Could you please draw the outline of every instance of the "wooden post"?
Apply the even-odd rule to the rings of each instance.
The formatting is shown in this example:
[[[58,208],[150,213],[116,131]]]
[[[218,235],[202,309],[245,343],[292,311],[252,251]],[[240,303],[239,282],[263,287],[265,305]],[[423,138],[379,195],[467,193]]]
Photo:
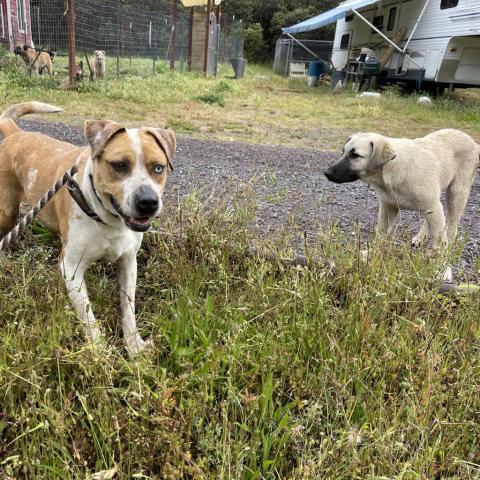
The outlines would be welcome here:
[[[69,74],[69,86],[74,87],[76,79],[76,63],[75,22],[75,0],[68,0],[67,5],[67,19],[68,41]]]
[[[176,49],[176,33],[177,21],[176,23],[177,15],[177,0],[172,0],[172,24],[171,41],[170,64],[170,69],[175,71]]]
[[[124,20],[122,17],[121,24],[121,40],[120,38],[122,56],[124,57],[125,55],[125,35],[124,30],[125,32],[124,25]]]
[[[208,58],[209,42],[210,24],[211,4],[211,0],[208,0],[207,5],[206,27],[205,44],[204,66],[204,74],[207,74]]]

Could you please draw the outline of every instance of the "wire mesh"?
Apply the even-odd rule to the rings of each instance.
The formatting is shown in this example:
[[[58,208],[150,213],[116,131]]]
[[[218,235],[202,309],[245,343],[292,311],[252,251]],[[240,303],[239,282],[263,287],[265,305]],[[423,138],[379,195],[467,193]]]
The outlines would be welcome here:
[[[190,52],[191,19],[189,11],[177,1],[175,23],[172,16],[173,10],[172,0],[108,0],[101,2],[97,0],[76,0],[75,4],[76,48],[78,60],[83,59],[85,64],[85,54],[92,62],[93,50],[105,50],[107,59],[106,64],[106,76],[127,74],[146,75],[160,71],[165,68],[165,61],[169,61],[174,51],[177,69],[187,69]],[[47,49],[56,49],[59,56],[66,56],[68,47],[67,43],[66,0],[31,0],[31,17],[32,39],[36,47]],[[220,62],[227,61],[230,56],[243,56],[243,23],[226,14],[222,14],[218,57]]]
[[[308,62],[318,60],[315,56],[292,39],[281,38],[277,40],[276,45],[274,61],[274,71],[282,75],[287,76],[289,75],[290,62]],[[321,59],[327,62],[330,62],[333,46],[333,42],[329,41],[313,40],[303,40],[302,38],[301,43],[305,45],[308,49],[312,51]]]
[[[234,16],[222,14],[220,18],[220,29],[218,47],[219,45],[219,63],[226,63],[231,58],[236,58],[243,57],[244,53],[244,24],[242,20],[236,20]]]

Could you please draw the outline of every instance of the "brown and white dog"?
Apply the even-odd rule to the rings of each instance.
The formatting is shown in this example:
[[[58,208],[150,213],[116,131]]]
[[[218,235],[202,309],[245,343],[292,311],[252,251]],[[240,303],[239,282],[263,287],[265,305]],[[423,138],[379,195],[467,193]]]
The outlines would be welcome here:
[[[53,63],[52,61],[56,55],[56,50],[49,51],[36,50],[36,49],[26,45],[22,46],[24,47],[19,46],[15,47],[14,52],[16,55],[20,55],[23,59],[27,67],[31,69],[32,73],[38,74],[42,75],[45,69],[51,76],[53,73]]]
[[[78,147],[38,133],[25,132],[16,125],[15,119],[30,113],[59,113],[60,108],[37,102],[31,102],[11,106],[0,118],[0,130],[5,137],[0,147],[0,234],[9,231],[17,220],[20,203],[24,201],[31,205],[35,204],[54,182],[76,163],[79,170],[75,177],[83,203],[74,199],[67,188],[63,187],[39,215],[49,229],[60,234],[62,241],[61,268],[70,298],[92,342],[100,340],[100,331],[91,308],[84,276],[89,265],[100,259],[118,263],[123,334],[128,354],[135,355],[142,351],[145,345],[137,330],[135,315],[135,295],[137,271],[136,256],[142,241],[143,233],[149,229],[151,221],[162,210],[162,196],[176,143],[175,135],[171,130],[149,127],[128,129],[113,121],[86,121],[84,130],[89,147]]]

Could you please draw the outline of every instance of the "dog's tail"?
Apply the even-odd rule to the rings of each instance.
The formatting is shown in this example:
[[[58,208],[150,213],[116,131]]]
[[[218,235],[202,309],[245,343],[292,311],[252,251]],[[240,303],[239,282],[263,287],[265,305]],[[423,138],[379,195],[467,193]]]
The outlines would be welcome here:
[[[0,115],[0,131],[5,137],[11,134],[21,131],[21,129],[16,125],[15,120],[25,115],[35,113],[57,113],[64,110],[59,107],[39,102],[34,101],[32,102],[26,102],[13,105]]]
[[[0,121],[7,119],[15,120],[25,115],[35,113],[57,113],[63,111],[62,108],[40,102],[32,101],[34,102],[27,102],[16,104],[7,109],[0,117]]]

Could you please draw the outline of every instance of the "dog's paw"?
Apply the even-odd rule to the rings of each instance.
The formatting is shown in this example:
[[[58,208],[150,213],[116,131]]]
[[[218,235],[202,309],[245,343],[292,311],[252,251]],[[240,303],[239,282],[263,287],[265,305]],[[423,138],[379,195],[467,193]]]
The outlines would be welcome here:
[[[444,271],[442,272],[440,269],[439,276],[442,280],[446,282],[453,283],[454,279],[454,277],[453,270],[451,265],[448,265]]]
[[[129,339],[126,343],[126,349],[128,354],[130,358],[133,358],[139,355],[143,352],[144,352],[146,348],[149,344],[143,340],[142,340],[140,336],[136,336],[136,337]]]
[[[421,246],[424,242],[425,238],[422,234],[422,236],[418,235],[415,235],[411,240],[411,246],[417,248]]]

